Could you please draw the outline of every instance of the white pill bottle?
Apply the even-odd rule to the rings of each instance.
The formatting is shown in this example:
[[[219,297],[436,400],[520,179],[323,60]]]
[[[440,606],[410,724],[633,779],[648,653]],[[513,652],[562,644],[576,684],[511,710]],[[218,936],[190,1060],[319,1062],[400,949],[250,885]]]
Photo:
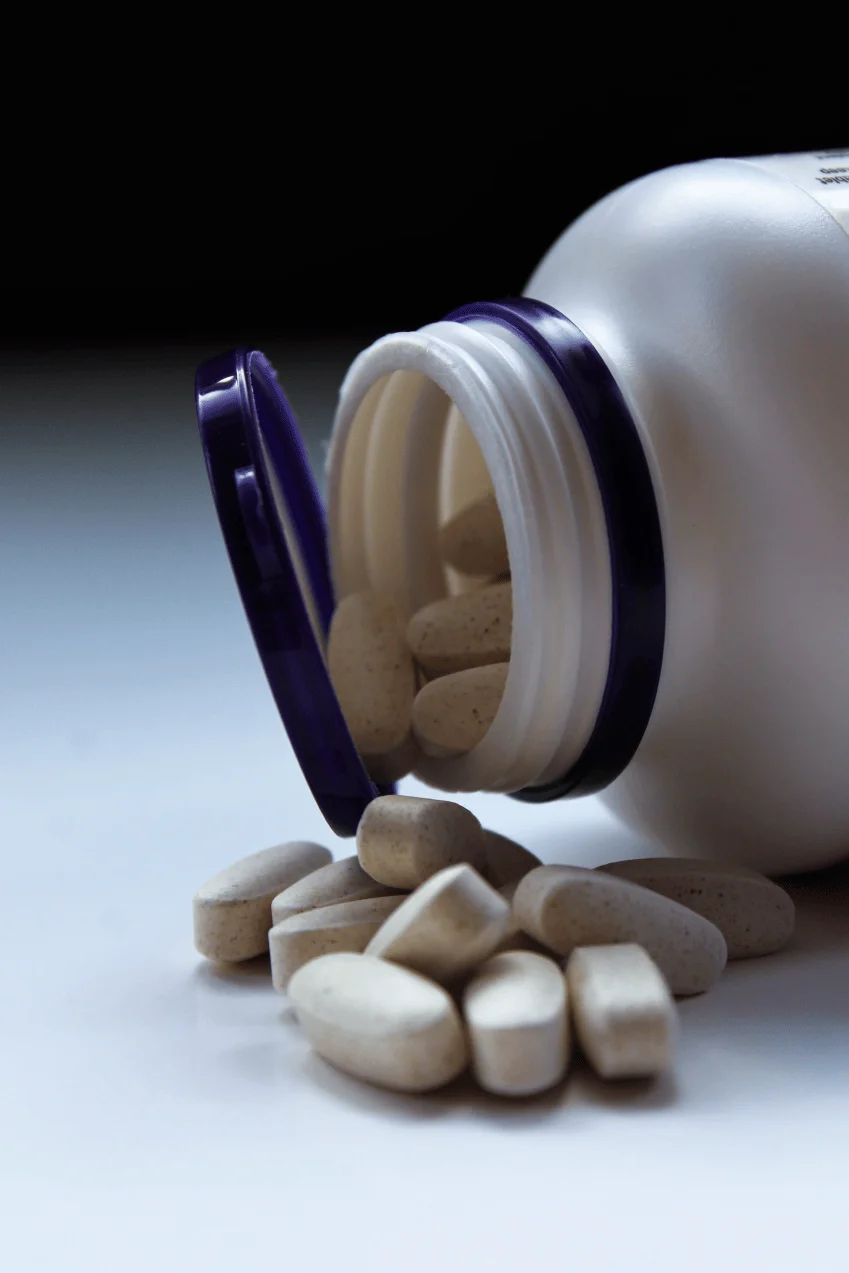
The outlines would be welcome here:
[[[442,791],[495,790],[537,801],[597,791],[628,824],[671,851],[731,858],[773,873],[815,868],[849,856],[849,150],[802,155],[710,160],[653,173],[607,196],[566,230],[534,272],[524,299],[468,307],[417,332],[388,335],[358,356],[344,382],[329,455],[327,504],[331,571],[336,600],[362,587],[391,592],[408,612],[462,585],[438,560],[439,522],[492,486],[505,526],[515,595],[511,670],[498,716],[481,744],[465,757],[423,760],[415,772]]]

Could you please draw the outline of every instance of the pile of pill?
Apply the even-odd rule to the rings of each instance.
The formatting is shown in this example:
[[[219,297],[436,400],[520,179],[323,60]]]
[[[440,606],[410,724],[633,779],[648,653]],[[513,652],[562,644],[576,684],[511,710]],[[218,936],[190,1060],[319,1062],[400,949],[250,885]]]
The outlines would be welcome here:
[[[451,801],[391,795],[372,800],[359,823],[356,856],[334,861],[326,848],[310,843],[287,843],[246,857],[206,882],[193,899],[194,942],[201,955],[224,964],[269,953],[274,988],[287,994],[312,1049],[339,1069],[374,1084],[404,1092],[432,1091],[470,1069],[482,1089],[503,1096],[528,1096],[550,1089],[565,1077],[575,1044],[603,1079],[656,1076],[672,1063],[677,1027],[676,997],[700,994],[715,984],[728,960],[760,956],[779,950],[792,936],[795,907],[782,888],[756,872],[732,865],[689,859],[640,859],[591,868],[544,864],[519,844],[487,829],[465,808]],[[404,743],[383,734],[379,742]]]
[[[709,990],[729,960],[764,955],[782,948],[793,932],[794,907],[786,892],[765,877],[737,866],[685,859],[640,859],[591,868],[544,864],[519,844],[483,827],[473,814],[453,801],[384,795],[368,804],[357,830],[357,855],[333,862],[327,849],[311,843],[288,843],[249,856],[210,880],[194,897],[195,947],[207,958],[229,964],[269,952],[273,987],[288,996],[312,1049],[339,1069],[377,1085],[409,1093],[436,1089],[469,1068],[484,1090],[504,1096],[529,1096],[557,1086],[569,1068],[574,1041],[590,1065],[604,1079],[656,1076],[670,1066],[677,1032],[676,998]],[[420,755],[457,756],[478,745],[494,719],[504,690],[511,652],[512,588],[504,529],[494,495],[489,492],[445,523],[438,538],[444,567],[460,589],[405,618],[392,598],[368,590],[347,595],[335,611],[328,638],[327,667],[355,746],[375,783],[390,783],[413,770]]]
[[[440,549],[446,566],[465,575],[468,590],[435,601],[416,612],[406,623],[396,603],[387,596],[367,591],[349,594],[336,609],[328,636],[328,669],[351,736],[370,776],[378,783],[392,782],[413,770],[419,750],[436,757],[462,754],[477,746],[489,728],[501,702],[509,665],[512,625],[512,591],[504,530],[494,496],[488,494],[448,521],[440,531]]]

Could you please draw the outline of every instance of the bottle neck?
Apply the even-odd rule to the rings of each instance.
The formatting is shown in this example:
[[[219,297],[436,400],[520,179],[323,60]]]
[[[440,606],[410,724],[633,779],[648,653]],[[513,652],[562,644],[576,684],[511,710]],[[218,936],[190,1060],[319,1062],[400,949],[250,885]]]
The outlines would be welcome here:
[[[426,782],[449,791],[501,790],[534,800],[598,790],[618,775],[635,749],[651,714],[661,664],[665,613],[662,547],[651,479],[637,431],[609,371],[595,350],[568,320],[546,305],[522,300],[471,306],[417,332],[386,336],[358,356],[342,387],[327,469],[330,552],[337,598],[366,587],[390,593],[408,613],[446,594],[446,576],[437,551],[440,505],[453,455],[446,439],[459,412],[481,451],[504,523],[513,585],[514,617],[510,669],[500,709],[487,735],[474,750],[458,758],[424,759],[415,772]]]

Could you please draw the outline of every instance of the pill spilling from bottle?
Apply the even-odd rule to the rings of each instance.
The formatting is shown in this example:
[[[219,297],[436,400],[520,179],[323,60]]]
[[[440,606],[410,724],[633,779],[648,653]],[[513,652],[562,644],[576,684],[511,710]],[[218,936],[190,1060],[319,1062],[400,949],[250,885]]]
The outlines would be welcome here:
[[[562,1084],[578,1051],[601,1079],[653,1078],[673,1065],[679,1024],[675,998],[704,993],[719,979],[727,961],[776,952],[792,938],[794,905],[783,889],[758,873],[730,864],[697,860],[642,859],[589,868],[543,864],[523,846],[483,827],[470,811],[451,801],[388,794],[371,801],[359,825],[356,855],[333,862],[323,847],[296,841],[252,854],[206,882],[193,899],[195,946],[207,958],[232,964],[269,951],[272,987],[288,996],[308,1043],[321,1058],[348,1074],[379,1087],[415,1094],[441,1088],[468,1070],[482,1089],[502,1097],[529,1097]]]
[[[328,668],[349,732],[371,778],[378,783],[392,782],[414,770],[421,753],[442,758],[461,755],[478,746],[490,728],[503,698],[511,654],[512,596],[503,525],[493,496],[487,496],[454,516],[443,527],[440,536],[444,565],[465,572],[464,590],[421,607],[407,622],[393,599],[370,590],[347,595],[335,611],[328,638]],[[478,573],[496,570],[495,581],[476,582]]]

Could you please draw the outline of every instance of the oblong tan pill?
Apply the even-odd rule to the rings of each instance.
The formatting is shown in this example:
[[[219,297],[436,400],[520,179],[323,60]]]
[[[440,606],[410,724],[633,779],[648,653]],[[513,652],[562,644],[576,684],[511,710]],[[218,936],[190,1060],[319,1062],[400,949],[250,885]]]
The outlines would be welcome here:
[[[282,890],[331,861],[330,850],[311,842],[295,841],[267,848],[239,860],[207,881],[193,897],[193,917],[194,943],[200,954],[219,962],[238,962],[257,956],[268,949],[267,935],[272,922],[272,899]]]
[[[550,948],[565,955],[577,947],[629,942],[643,946],[665,976],[673,995],[686,995],[704,992],[718,979],[725,965],[727,952],[724,937],[715,925],[682,905],[638,885],[595,870],[566,866],[540,866],[523,877],[513,895],[513,913],[521,928]]]
[[[478,819],[462,806],[451,801],[393,795],[375,798],[366,808],[357,830],[357,846],[359,861],[364,871],[374,879],[394,888],[413,889],[444,867],[464,862],[479,866],[484,856],[484,835]]]
[[[575,949],[568,960],[566,972],[570,1003],[577,1036],[584,1054],[598,1074],[605,1079],[647,1077],[661,1073],[671,1063],[677,1031],[677,1011],[664,977],[644,949],[633,943]]]
[[[512,585],[506,582],[483,587],[470,592],[441,599],[426,606],[415,614],[408,624],[406,632],[407,642],[417,663],[429,673],[437,676],[477,666],[508,661],[510,656],[512,623]]]
[[[628,860],[606,864],[598,869],[640,885],[686,906],[716,924],[726,940],[729,960],[760,956],[776,952],[788,943],[793,934],[795,922],[795,908],[792,899],[782,888],[758,872],[732,864],[706,860],[662,858]]]
[[[381,897],[396,894],[398,890],[379,883],[363,870],[356,855],[328,863],[306,876],[274,897],[271,906],[271,919],[275,926],[292,915],[342,902]]]
[[[334,613],[328,637],[327,657],[329,673],[349,731],[366,768],[376,782],[391,782],[409,772],[415,762],[416,749],[411,734],[411,712],[417,684],[413,659],[405,640],[404,621],[394,599],[372,592],[360,592],[345,597]]]
[[[273,986],[283,993],[295,971],[313,959],[325,954],[342,951],[362,952],[387,918],[403,899],[403,894],[338,903],[292,915],[270,929],[268,936]]]
[[[321,956],[295,972],[287,990],[307,1039],[317,1053],[343,1071],[377,1085],[404,1092],[420,1092],[434,1089],[451,1081],[467,1066],[468,1056],[464,1031],[455,1003],[441,987],[406,969],[365,954],[341,953]]]
[[[412,715],[414,733],[423,751],[433,756],[442,757],[469,751],[481,741],[492,724],[501,702],[509,669],[507,662],[468,669],[442,676],[430,682],[419,691],[414,701]]]
[[[473,1071],[478,1082],[487,1091],[506,1096],[527,1096],[549,1089],[560,1081],[566,1072],[569,1058],[569,1038],[566,985],[562,971],[552,959],[524,951],[513,951],[494,955],[484,963],[463,991],[463,1013],[469,1036]]]
[[[484,857],[480,872],[493,886],[500,890],[506,885],[516,882],[531,870],[543,864],[539,858],[521,845],[505,836],[484,828]]]
[[[488,494],[462,510],[444,524],[439,533],[440,550],[444,561],[463,573],[473,575],[497,575],[510,570],[504,526],[494,494]]]
[[[509,904],[471,866],[460,864],[438,872],[401,903],[368,944],[366,953],[403,965],[439,982],[452,982],[489,957],[510,930],[511,916]]]

